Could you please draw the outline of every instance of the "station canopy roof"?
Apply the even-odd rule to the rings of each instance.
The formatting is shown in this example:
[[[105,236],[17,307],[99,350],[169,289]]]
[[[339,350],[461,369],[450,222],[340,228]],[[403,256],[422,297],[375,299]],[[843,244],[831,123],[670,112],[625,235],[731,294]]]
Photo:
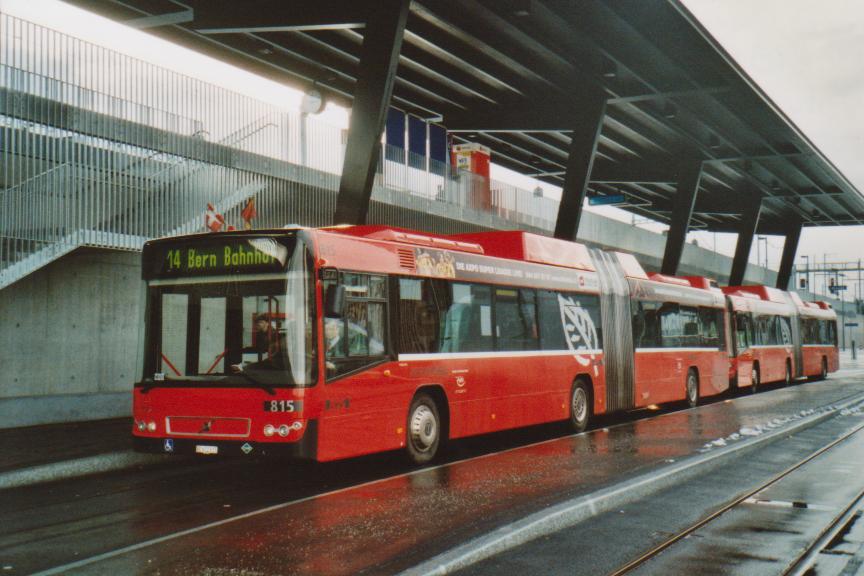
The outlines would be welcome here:
[[[623,209],[668,223],[675,200],[678,166],[685,157],[705,160],[691,228],[735,232],[750,196],[763,196],[759,233],[783,233],[794,220],[809,226],[864,224],[864,198],[743,71],[678,0],[412,0],[390,105],[425,119],[438,119],[458,140],[478,142],[491,148],[493,162],[556,185],[563,185],[572,132],[589,90],[603,90],[608,98],[587,195],[625,195]],[[376,0],[100,0],[71,0],[76,4],[305,91],[313,85],[329,99],[350,107],[367,13],[381,7]]]

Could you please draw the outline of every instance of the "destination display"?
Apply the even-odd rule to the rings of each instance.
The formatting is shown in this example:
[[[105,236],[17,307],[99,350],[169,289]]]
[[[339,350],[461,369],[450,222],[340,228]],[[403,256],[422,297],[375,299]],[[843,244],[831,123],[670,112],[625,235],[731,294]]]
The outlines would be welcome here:
[[[255,273],[278,272],[285,270],[295,241],[293,237],[244,237],[238,238],[222,237],[180,241],[176,243],[162,242],[145,245],[143,255],[143,273],[144,279]]]

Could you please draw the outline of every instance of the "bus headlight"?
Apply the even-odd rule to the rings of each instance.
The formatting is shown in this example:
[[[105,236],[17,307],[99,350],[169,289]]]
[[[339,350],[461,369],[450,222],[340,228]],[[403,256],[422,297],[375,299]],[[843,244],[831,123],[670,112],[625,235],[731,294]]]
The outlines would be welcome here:
[[[154,421],[150,421],[147,425],[147,430],[150,432],[155,432],[157,427],[156,423]]]
[[[147,428],[146,423],[145,421],[138,421],[136,424],[137,428],[140,432],[144,432]]]
[[[285,437],[289,435],[291,429],[288,425],[284,424],[279,427],[278,431],[280,436]]]
[[[276,430],[274,426],[272,424],[268,424],[263,427],[263,432],[265,436],[269,437],[273,436]]]

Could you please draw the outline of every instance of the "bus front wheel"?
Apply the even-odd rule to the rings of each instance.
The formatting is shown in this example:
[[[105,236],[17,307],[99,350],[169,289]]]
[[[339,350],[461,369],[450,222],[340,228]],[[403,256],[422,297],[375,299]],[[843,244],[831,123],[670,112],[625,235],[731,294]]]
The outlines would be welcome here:
[[[436,456],[441,438],[441,420],[436,402],[426,393],[416,395],[410,406],[408,413],[406,449],[409,460],[415,464],[426,464]]]

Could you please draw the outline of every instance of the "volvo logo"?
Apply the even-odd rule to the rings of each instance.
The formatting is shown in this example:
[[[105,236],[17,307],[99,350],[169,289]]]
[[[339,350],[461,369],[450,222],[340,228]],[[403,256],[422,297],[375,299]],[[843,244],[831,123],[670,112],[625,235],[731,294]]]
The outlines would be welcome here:
[[[198,433],[203,433],[210,432],[212,428],[213,421],[212,420],[208,420],[201,428]]]

